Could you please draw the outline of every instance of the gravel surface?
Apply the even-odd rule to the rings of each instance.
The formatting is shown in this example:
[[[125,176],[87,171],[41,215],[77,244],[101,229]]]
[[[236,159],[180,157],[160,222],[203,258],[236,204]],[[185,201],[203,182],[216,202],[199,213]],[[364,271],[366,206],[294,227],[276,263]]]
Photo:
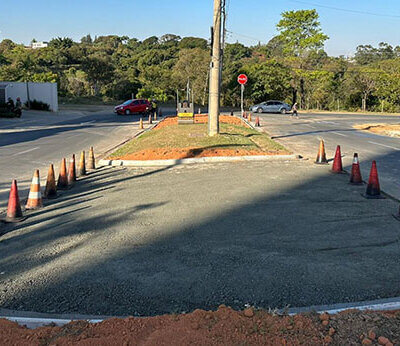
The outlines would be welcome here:
[[[215,308],[222,304],[242,309],[246,303],[265,308],[317,305],[400,296],[399,223],[391,215],[398,210],[398,203],[390,199],[369,201],[360,196],[366,187],[348,185],[348,175],[332,175],[327,168],[300,161],[283,163],[236,163],[178,167],[146,170],[118,168],[103,169],[91,174],[56,200],[49,201],[46,208],[31,212],[25,223],[0,226],[0,302],[2,308],[52,313],[71,313],[117,315],[152,315]]]

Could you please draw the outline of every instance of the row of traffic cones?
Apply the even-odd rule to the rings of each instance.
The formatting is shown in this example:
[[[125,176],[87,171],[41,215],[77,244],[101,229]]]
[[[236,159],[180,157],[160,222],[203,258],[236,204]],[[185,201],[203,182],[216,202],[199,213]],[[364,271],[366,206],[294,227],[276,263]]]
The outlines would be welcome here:
[[[379,179],[378,177],[376,161],[373,160],[371,170],[366,193],[363,195],[367,198],[383,198],[380,191]],[[350,183],[355,185],[359,185],[363,184],[360,167],[358,155],[359,154],[355,153],[353,159],[352,167],[350,177]],[[338,144],[336,151],[331,171],[333,173],[339,174],[344,173],[342,162],[341,148]],[[326,157],[324,141],[321,139],[318,153],[317,158],[315,162],[317,164],[327,164],[329,163]]]
[[[382,199],[386,198],[381,194],[380,186],[376,161],[374,160],[372,163],[366,191],[363,195],[365,198],[372,199]],[[350,179],[349,183],[355,185],[362,185],[363,183],[358,155],[357,153],[354,153],[353,161],[350,175]],[[336,174],[344,173],[342,162],[341,148],[338,144],[336,151],[331,171],[333,173],[338,173]],[[326,157],[324,141],[321,139],[318,153],[317,158],[315,162],[317,164],[328,164]],[[397,215],[393,215],[396,219],[400,221],[400,207]]]
[[[64,190],[72,187],[77,179],[75,161],[75,155],[72,155],[70,162],[68,173],[66,167],[66,158],[62,159],[58,180],[56,185],[54,167],[52,163],[49,167],[44,195],[45,198],[51,199],[57,197],[57,190]],[[26,219],[26,218],[23,214],[19,198],[18,189],[16,180],[13,180],[10,192],[6,218],[3,220],[6,222],[20,222]],[[43,201],[41,191],[39,170],[35,170],[32,180],[31,186],[26,205],[27,210],[39,209],[43,207]],[[80,176],[87,175],[84,150],[81,154],[78,171]],[[89,158],[87,166],[88,170],[95,170],[95,160],[93,147],[91,147],[89,153]]]
[[[245,111],[243,114],[243,118],[247,119],[250,123],[252,120],[252,116],[251,112],[247,114]],[[259,116],[257,116],[255,121],[255,125],[256,127],[260,127],[260,120]],[[233,112],[230,114],[233,115]]]

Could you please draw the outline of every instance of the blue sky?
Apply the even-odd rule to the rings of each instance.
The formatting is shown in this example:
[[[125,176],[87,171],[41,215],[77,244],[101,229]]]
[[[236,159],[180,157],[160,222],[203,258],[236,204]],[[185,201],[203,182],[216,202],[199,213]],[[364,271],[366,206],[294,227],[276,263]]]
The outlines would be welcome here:
[[[182,36],[195,36],[208,38],[212,17],[213,0],[62,0],[0,0],[0,40],[7,38],[27,44],[34,38],[40,41],[45,41],[57,36],[67,36],[77,40],[89,32],[92,36],[110,34],[125,35],[142,39],[153,35],[160,36],[166,33],[172,33]],[[377,44],[382,41],[395,45],[400,45],[400,0],[306,0],[302,1],[286,0],[271,1],[263,0],[227,0],[229,7],[227,28],[231,31],[227,42],[241,42],[247,45],[255,45],[257,41],[266,42],[276,34],[275,26],[283,11],[314,8],[318,10],[323,31],[331,37],[326,44],[326,51],[332,55],[352,55],[359,44]],[[335,10],[317,6],[321,5],[383,15],[377,16]]]

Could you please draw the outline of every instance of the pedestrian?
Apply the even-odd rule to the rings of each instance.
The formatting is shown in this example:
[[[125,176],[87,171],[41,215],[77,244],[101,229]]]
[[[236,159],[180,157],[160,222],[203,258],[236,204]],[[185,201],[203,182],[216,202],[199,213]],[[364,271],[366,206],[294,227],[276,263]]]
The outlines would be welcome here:
[[[21,117],[22,113],[22,105],[20,97],[17,97],[15,106],[15,110],[14,111],[17,116],[17,117]]]
[[[298,119],[298,106],[296,101],[292,107],[292,116],[296,116]]]
[[[9,112],[13,112],[15,107],[14,102],[11,97],[8,97],[7,104],[6,102],[7,109]]]

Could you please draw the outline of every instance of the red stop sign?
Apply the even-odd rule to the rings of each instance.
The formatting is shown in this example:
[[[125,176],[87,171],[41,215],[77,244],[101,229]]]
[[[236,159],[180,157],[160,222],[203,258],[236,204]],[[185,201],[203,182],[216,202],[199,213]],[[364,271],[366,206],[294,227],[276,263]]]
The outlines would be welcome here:
[[[238,83],[242,85],[246,84],[248,80],[248,77],[244,74],[240,74],[238,77]]]

